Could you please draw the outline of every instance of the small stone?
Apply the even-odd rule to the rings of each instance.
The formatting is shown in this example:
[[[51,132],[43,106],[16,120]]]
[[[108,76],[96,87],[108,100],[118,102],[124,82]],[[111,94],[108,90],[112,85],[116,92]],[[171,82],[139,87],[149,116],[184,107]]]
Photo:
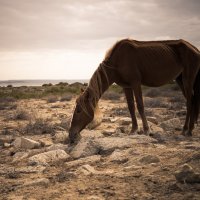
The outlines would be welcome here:
[[[165,130],[169,131],[170,130],[174,130],[174,129],[182,127],[181,124],[180,119],[178,118],[172,118],[174,119],[170,119],[165,121],[160,124],[161,128],[163,128]]]
[[[118,121],[120,125],[128,125],[132,123],[132,122],[131,118],[125,117],[124,118],[120,118]]]
[[[128,161],[128,157],[125,152],[123,152],[119,150],[115,150],[109,157],[109,161],[111,162],[118,163],[119,164],[124,163]]]
[[[4,143],[4,148],[8,148],[12,146],[11,145],[10,143]]]
[[[160,162],[160,160],[157,156],[151,155],[147,155],[143,157],[138,161],[144,164],[147,164],[156,163]]]
[[[95,168],[87,164],[86,164],[82,166],[78,169],[78,172],[82,173],[87,176],[92,174],[96,175],[100,175],[111,174],[115,171],[111,170],[107,170],[101,171],[95,170]]]
[[[29,154],[26,152],[18,152],[14,154],[13,158],[13,162],[17,162],[22,160],[28,158]]]
[[[99,148],[99,152],[102,154],[105,154],[113,152],[116,149],[123,149],[132,147],[135,143],[135,141],[131,138],[126,137],[128,138],[126,138],[114,137],[108,137],[104,138],[97,138],[95,141],[96,146],[100,147]]]
[[[63,145],[65,144],[57,143],[59,144],[54,144],[46,148],[46,151],[61,150],[67,151],[68,147],[68,145]]]
[[[25,166],[27,167],[23,167],[15,169],[15,171],[16,171],[20,173],[30,174],[31,173],[43,173],[46,168],[45,166]]]
[[[40,143],[30,139],[22,137],[20,137],[18,138],[11,144],[16,148],[31,149],[38,148],[42,145]]]
[[[96,163],[100,161],[101,157],[100,155],[95,155],[91,156],[83,158],[78,159],[73,161],[67,162],[66,161],[65,166],[71,168],[71,167],[75,167],[88,163],[86,164],[91,164]]]
[[[104,200],[104,198],[102,197],[100,197],[93,195],[86,198],[88,199],[85,200]]]
[[[200,173],[198,173],[194,172],[193,168],[189,165],[187,164],[182,165],[180,168],[181,169],[175,172],[175,177],[178,182],[185,183],[200,183]]]
[[[39,139],[40,144],[41,142],[41,146],[46,147],[53,145],[53,142],[51,138],[41,138],[42,139]]]
[[[99,150],[97,146],[92,140],[87,140],[81,139],[78,144],[74,147],[70,153],[71,156],[76,159],[85,157],[90,156],[97,154]]]
[[[47,187],[48,186],[50,182],[49,179],[45,178],[40,178],[38,179],[33,181],[29,181],[23,184],[25,185],[22,186],[43,186]]]
[[[149,116],[148,118],[147,116],[147,120],[152,123],[157,125],[158,123],[158,122],[156,117]]]
[[[65,143],[67,141],[69,134],[65,131],[58,131],[60,132],[56,132],[56,134],[54,136],[54,141],[57,143]]]
[[[70,158],[70,156],[63,150],[52,150],[54,151],[50,151],[35,155],[29,158],[28,163],[29,161],[29,165],[46,165],[50,163],[51,164],[61,161],[68,161],[66,160]]]

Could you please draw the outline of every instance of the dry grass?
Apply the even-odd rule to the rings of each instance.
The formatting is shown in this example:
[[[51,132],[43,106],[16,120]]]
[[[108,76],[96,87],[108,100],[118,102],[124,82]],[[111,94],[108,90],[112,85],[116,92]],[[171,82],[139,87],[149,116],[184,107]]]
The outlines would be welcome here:
[[[104,93],[102,97],[102,99],[107,100],[120,100],[121,96],[122,95],[113,91],[108,91]]]
[[[55,132],[55,128],[53,124],[52,125],[51,120],[40,118],[38,118],[34,120],[30,120],[29,122],[24,129],[24,133],[31,134],[53,134]]]
[[[158,107],[163,108],[167,108],[171,105],[165,101],[161,98],[157,98],[159,97],[155,98],[145,98],[144,101],[144,106],[148,108],[160,108]]]
[[[58,101],[58,97],[56,96],[51,96],[47,98],[47,103],[54,103]]]
[[[20,108],[16,110],[12,113],[12,114],[7,117],[8,120],[30,120],[32,117],[30,113],[28,111],[21,108]]]
[[[60,100],[61,102],[66,101],[71,101],[71,100],[73,96],[70,94],[66,94],[62,96],[61,96]]]

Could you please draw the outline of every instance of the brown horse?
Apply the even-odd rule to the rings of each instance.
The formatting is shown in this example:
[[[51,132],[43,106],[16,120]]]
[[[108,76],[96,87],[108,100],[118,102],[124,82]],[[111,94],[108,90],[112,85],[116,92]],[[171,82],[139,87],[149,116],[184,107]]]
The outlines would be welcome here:
[[[152,87],[157,87],[165,84],[172,80],[176,80],[182,91],[186,99],[187,113],[185,123],[183,127],[183,134],[191,137],[194,124],[197,121],[200,108],[200,51],[195,47],[189,43],[183,40],[153,41],[140,41],[125,39],[124,40],[118,41],[107,53],[103,61],[94,73],[85,92],[77,99],[69,133],[70,142],[74,142],[80,135],[81,130],[85,128],[93,119],[94,115],[94,111],[98,101],[103,93],[114,82],[123,88],[124,90],[132,120],[132,126],[131,133],[136,133],[138,127],[135,114],[134,97],[136,101],[138,110],[142,120],[145,135],[149,133],[149,128],[144,111],[141,85],[144,85]]]

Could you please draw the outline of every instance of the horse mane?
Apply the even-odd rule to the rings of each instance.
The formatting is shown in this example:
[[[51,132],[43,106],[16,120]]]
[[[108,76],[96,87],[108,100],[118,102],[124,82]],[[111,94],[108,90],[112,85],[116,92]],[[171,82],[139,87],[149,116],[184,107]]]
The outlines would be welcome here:
[[[77,100],[77,101],[83,110],[87,115],[91,117],[91,115],[88,110],[87,107],[88,103],[89,105],[89,107],[91,107],[93,112],[95,112],[98,101],[100,98],[103,92],[103,86],[102,88],[106,78],[107,85],[109,85],[109,80],[107,74],[105,65],[102,63],[101,63],[94,73],[89,82],[89,84],[84,93],[79,96]]]

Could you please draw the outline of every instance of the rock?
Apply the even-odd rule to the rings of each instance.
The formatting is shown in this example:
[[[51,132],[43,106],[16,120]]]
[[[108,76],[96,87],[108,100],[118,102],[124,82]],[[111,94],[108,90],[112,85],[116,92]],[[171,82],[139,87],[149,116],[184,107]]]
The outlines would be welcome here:
[[[76,159],[85,157],[94,155],[98,153],[99,152],[99,148],[98,147],[93,141],[94,140],[89,139],[85,140],[86,139],[81,139],[78,144],[74,147],[70,153],[71,156]]]
[[[12,143],[14,139],[12,135],[0,135],[0,146],[1,146],[5,143]]]
[[[22,160],[28,158],[29,155],[28,152],[18,152],[14,154],[13,158],[13,162],[17,162]]]
[[[172,130],[174,130],[178,128],[182,127],[181,124],[180,119],[178,118],[172,118],[174,119],[170,119],[165,121],[160,124],[161,128],[162,128],[167,131]]]
[[[101,154],[105,154],[110,153],[116,149],[123,149],[132,147],[134,144],[134,140],[130,138],[111,137],[108,137],[104,138],[97,138],[95,141],[96,147],[98,147],[100,155]]]
[[[41,166],[25,166],[27,167],[16,168],[15,170],[16,172],[28,174],[33,173],[43,173],[46,168],[47,167]]]
[[[49,179],[45,178],[40,178],[38,179],[33,181],[29,181],[23,184],[23,186],[43,186],[47,187],[48,186],[50,182]]]
[[[200,173],[198,173],[194,172],[193,168],[189,165],[188,164],[184,164],[184,166],[183,164],[179,170],[175,172],[175,177],[178,182],[185,183],[200,183]]]
[[[124,163],[128,161],[128,157],[126,153],[127,152],[121,151],[117,149],[117,150],[114,151],[109,157],[109,161],[111,162],[118,163],[119,164]]]
[[[165,133],[163,132],[164,133],[159,132],[155,132],[150,134],[152,138],[156,139],[158,142],[159,143],[165,143],[168,139],[169,141],[169,139]]]
[[[114,134],[115,134],[116,130],[115,128],[108,128],[110,129],[103,130],[102,133],[105,137],[110,136]]]
[[[8,148],[12,146],[11,145],[10,143],[4,143],[3,147],[4,145],[4,148]]]
[[[74,167],[75,167],[88,163],[86,164],[91,164],[96,163],[100,161],[101,157],[100,155],[95,155],[87,157],[84,158],[80,158],[80,159],[68,162],[65,163],[65,166],[69,168]]]
[[[38,148],[42,145],[40,143],[30,139],[22,137],[20,137],[18,138],[11,144],[16,148],[31,149]]]
[[[107,170],[101,171],[95,170],[95,168],[87,164],[86,164],[82,166],[78,169],[79,174],[80,173],[82,173],[87,176],[88,175],[94,174],[95,175],[103,175],[115,173],[114,172],[113,170]]]
[[[129,166],[127,166],[123,168],[123,171],[128,172],[136,171],[143,168],[141,166],[131,165]]]
[[[133,138],[134,143],[139,144],[146,144],[153,143],[157,143],[157,140],[149,136],[145,135],[131,135],[129,136],[132,140]]]
[[[95,195],[94,195],[87,197],[87,199],[85,200],[106,200],[102,197],[99,197]]]
[[[67,140],[69,135],[66,131],[58,131],[60,132],[56,132],[55,136],[54,134],[54,139],[55,143],[66,143]]]
[[[54,144],[46,148],[46,151],[61,150],[67,151],[68,147],[68,145],[66,145],[58,143],[59,144]]]
[[[41,142],[41,146],[46,147],[53,145],[53,142],[51,138],[41,138],[42,139],[39,139],[40,144]]]
[[[60,161],[65,161],[71,157],[63,150],[53,150],[51,151],[46,152],[39,154],[35,155],[29,158],[28,161],[29,165],[44,165],[56,163]]]
[[[160,160],[157,156],[151,155],[147,155],[145,156],[140,159],[139,158],[139,162],[144,163],[142,164],[147,164],[156,163],[160,162]]]
[[[125,118],[120,118],[118,121],[120,125],[127,125],[127,126],[131,124],[132,122],[131,118],[127,117],[123,117]]]
[[[158,122],[156,117],[149,116],[148,115],[147,120],[152,123],[157,125],[158,123]]]
[[[83,129],[85,130],[81,131],[81,135],[83,138],[87,138],[91,139],[98,138],[103,136],[101,131],[97,130],[91,130]]]

